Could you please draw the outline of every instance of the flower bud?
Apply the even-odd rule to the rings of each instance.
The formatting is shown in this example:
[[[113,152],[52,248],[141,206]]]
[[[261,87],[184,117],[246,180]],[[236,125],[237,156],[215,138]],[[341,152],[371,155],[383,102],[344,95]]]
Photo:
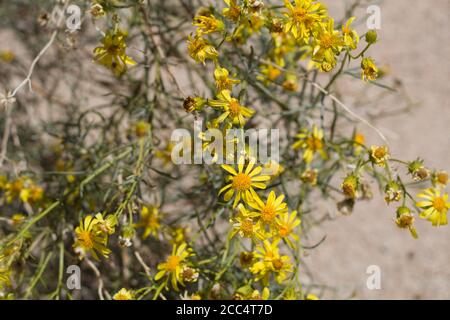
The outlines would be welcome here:
[[[372,44],[376,43],[378,35],[377,34],[376,30],[369,30],[366,34],[365,39],[367,43]]]

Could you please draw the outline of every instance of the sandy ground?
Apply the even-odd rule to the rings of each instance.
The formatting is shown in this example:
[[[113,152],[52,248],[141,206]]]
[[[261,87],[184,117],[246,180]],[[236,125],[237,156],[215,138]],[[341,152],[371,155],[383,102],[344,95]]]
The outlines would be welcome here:
[[[344,298],[354,293],[356,298],[367,299],[450,299],[450,227],[433,228],[428,223],[418,223],[419,240],[413,240],[408,233],[397,229],[392,221],[394,207],[388,208],[381,197],[375,197],[372,201],[357,205],[353,215],[328,222],[316,231],[312,239],[319,240],[324,234],[328,237],[318,250],[314,250],[305,259],[317,281],[341,288],[335,295],[329,292],[324,296],[330,298],[337,297]],[[428,165],[450,171],[450,107],[448,96],[450,89],[450,66],[447,61],[450,56],[450,24],[448,19],[450,0],[419,1],[397,0],[381,2],[382,28],[379,33],[382,40],[373,51],[376,60],[390,65],[392,74],[401,79],[413,100],[421,104],[409,113],[376,121],[377,126],[385,130],[394,154],[405,159],[413,159],[419,155],[425,159]],[[367,277],[366,270],[369,265],[378,265],[381,271],[381,290],[368,290],[366,284]],[[334,10],[333,1],[326,1]]]

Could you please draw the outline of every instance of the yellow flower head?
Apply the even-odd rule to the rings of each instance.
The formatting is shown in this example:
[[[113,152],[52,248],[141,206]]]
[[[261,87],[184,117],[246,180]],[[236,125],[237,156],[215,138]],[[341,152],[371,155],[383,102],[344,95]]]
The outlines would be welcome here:
[[[385,146],[371,146],[370,152],[369,153],[369,157],[373,164],[377,165],[381,167],[385,167],[388,160],[390,156],[388,148]]]
[[[366,81],[373,81],[377,79],[379,70],[374,61],[372,58],[368,57],[369,58],[363,58],[361,64],[362,71],[361,74],[361,78]]]
[[[188,51],[191,58],[198,62],[205,64],[206,59],[216,60],[218,57],[218,52],[208,41],[197,35],[195,37],[189,36],[188,39]]]
[[[249,118],[254,114],[254,110],[248,108],[244,106],[242,106],[236,98],[231,97],[231,92],[228,90],[222,90],[217,96],[217,100],[210,100],[209,105],[215,108],[220,108],[223,112],[216,120],[219,124],[227,120],[234,125],[239,125],[242,127],[244,126],[248,118]]]
[[[345,178],[341,186],[342,191],[346,197],[351,199],[355,199],[357,195],[357,191],[359,187],[360,183],[359,182],[359,178],[356,174],[352,173]]]
[[[401,199],[402,194],[402,190],[400,186],[397,182],[393,181],[391,181],[386,185],[385,190],[385,200],[388,204],[395,201],[400,201]]]
[[[238,209],[238,214],[235,218],[231,220],[232,225],[232,229],[229,236],[231,238],[238,234],[241,238],[245,238],[250,239],[254,241],[264,239],[264,233],[260,230],[260,225],[255,222],[254,218],[256,214],[249,213],[242,204],[239,204]]]
[[[0,60],[6,63],[10,63],[15,59],[15,55],[12,51],[8,50],[4,51],[0,51]]]
[[[357,32],[349,26],[355,21],[353,20],[357,19],[354,17],[350,17],[347,21],[342,27],[342,31],[343,39],[344,44],[352,50],[356,49],[359,42],[359,36]]]
[[[276,196],[274,191],[271,191],[267,199],[266,204],[261,200],[258,195],[254,196],[253,201],[248,202],[248,205],[253,208],[256,212],[258,218],[262,225],[266,225],[271,226],[274,224],[277,217],[288,210],[287,206],[285,202],[283,202],[284,198],[284,195]]]
[[[434,185],[438,185],[444,187],[448,184],[449,178],[449,176],[447,172],[445,171],[439,171],[432,174],[432,181]]]
[[[217,66],[214,72],[214,76],[216,83],[216,87],[219,92],[223,90],[229,90],[231,91],[233,85],[240,83],[240,80],[229,78],[229,71],[225,68],[224,68]]]
[[[323,148],[324,146],[323,137],[324,135],[322,130],[318,129],[316,125],[314,125],[312,131],[310,132],[306,130],[296,136],[298,141],[293,144],[293,150],[300,149],[304,150],[303,154],[303,158],[306,163],[311,163],[315,154],[315,153],[319,153],[323,158],[327,157],[325,152]]]
[[[99,213],[95,215],[96,223],[96,227],[104,233],[110,235],[114,234],[115,232],[115,227],[118,223],[118,218],[114,215],[110,215],[106,216],[106,220],[101,213]]]
[[[157,207],[151,206],[144,206],[141,210],[140,217],[141,215],[141,220],[134,226],[137,228],[144,228],[144,232],[141,238],[145,239],[151,235],[156,237],[161,226],[159,219],[159,211]]]
[[[308,168],[303,172],[302,172],[300,176],[300,180],[304,183],[306,183],[312,186],[315,186],[317,183],[318,170],[316,169],[312,169]]]
[[[290,215],[287,211],[282,213],[278,216],[276,220],[277,228],[277,232],[275,238],[283,239],[291,248],[295,248],[295,245],[291,238],[295,241],[299,241],[299,236],[294,232],[296,227],[300,225],[301,220],[297,218],[297,211],[292,211]]]
[[[287,273],[292,271],[292,265],[289,256],[279,254],[278,244],[279,240],[276,240],[271,243],[267,240],[265,240],[262,245],[256,247],[255,259],[259,260],[254,263],[250,270],[254,274],[257,281],[261,280],[265,286],[269,281],[270,276],[271,274],[275,275],[275,280],[279,283],[283,282],[287,275]]]
[[[96,62],[112,70],[115,76],[119,76],[127,71],[127,65],[135,65],[136,63],[131,57],[127,56],[126,51],[126,44],[127,32],[118,29],[113,31],[109,30],[106,34],[102,41],[102,46],[98,47],[94,49],[95,58],[94,58]]]
[[[409,208],[405,206],[402,206],[397,209],[397,217],[395,221],[396,224],[399,228],[404,229],[408,229],[413,237],[417,239],[418,235],[416,230],[413,224],[414,224],[414,217]]]
[[[125,288],[123,288],[117,292],[113,297],[113,300],[132,300],[134,299],[134,295],[132,291]]]
[[[311,0],[295,0],[295,5],[292,4],[290,0],[285,0],[285,5],[288,10],[284,15],[285,17],[285,32],[290,32],[297,39],[307,42],[311,34],[319,27],[320,23],[325,16],[325,10],[322,4]]]
[[[330,18],[324,27],[320,28],[317,36],[315,39],[315,44],[313,52],[313,60],[320,65],[324,63],[328,64],[333,69],[336,64],[336,56],[341,52],[344,42],[341,35],[338,31],[334,29],[334,20]],[[331,68],[326,68],[324,71],[328,72]]]
[[[138,121],[134,126],[135,135],[139,138],[145,137],[148,133],[150,128],[150,124],[148,122],[144,121]]]
[[[426,200],[417,202],[416,206],[422,209],[420,216],[421,218],[426,219],[431,222],[433,226],[439,226],[447,224],[447,213],[450,206],[450,202],[448,202],[448,193],[441,193],[440,189],[429,188],[422,191],[424,192],[417,195],[419,198],[423,198]]]
[[[186,267],[186,259],[194,255],[191,250],[192,249],[187,248],[187,245],[184,241],[180,246],[174,245],[173,247],[172,254],[168,257],[166,261],[163,263],[158,264],[157,268],[159,271],[155,276],[155,281],[157,281],[164,277],[167,277],[167,281],[170,281],[172,286],[175,291],[179,291],[179,284],[184,285],[182,274],[183,269]]]
[[[283,87],[286,91],[295,92],[297,91],[299,86],[298,83],[298,79],[296,75],[294,74],[288,73],[286,76],[285,80],[282,85]]]
[[[107,243],[107,235],[97,228],[98,220],[91,215],[89,215],[84,218],[85,219],[80,221],[80,225],[75,229],[76,239],[74,245],[75,250],[81,250],[81,259],[86,253],[90,252],[96,260],[99,260],[97,253],[99,253],[105,257],[107,257],[111,251],[106,247]]]
[[[234,22],[237,22],[239,19],[242,13],[242,9],[241,7],[237,5],[236,0],[224,0],[224,1],[228,6],[228,8],[224,8],[222,12],[223,16]]]
[[[428,178],[429,174],[430,174],[428,169],[423,165],[423,160],[419,159],[412,161],[408,164],[408,171],[412,176],[415,181],[420,181],[425,179]]]
[[[195,17],[194,18],[193,25],[197,27],[198,27],[197,34],[200,35],[205,34],[209,34],[215,32],[220,32],[224,30],[224,23],[216,18],[212,15],[200,15]]]
[[[238,172],[232,167],[228,165],[222,165],[222,168],[230,174],[227,179],[229,183],[222,188],[219,192],[219,195],[225,192],[224,199],[227,202],[235,196],[233,204],[233,208],[235,208],[242,198],[247,203],[253,200],[256,194],[254,188],[265,189],[267,185],[263,182],[270,180],[270,176],[260,175],[262,168],[260,167],[255,167],[256,160],[252,157],[249,162],[245,167],[243,156],[238,160]]]

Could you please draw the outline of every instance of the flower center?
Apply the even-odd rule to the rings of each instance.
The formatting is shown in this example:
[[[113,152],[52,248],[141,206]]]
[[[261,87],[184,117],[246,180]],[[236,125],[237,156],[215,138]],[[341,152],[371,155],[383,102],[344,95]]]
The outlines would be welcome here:
[[[267,205],[263,207],[261,211],[261,218],[265,223],[269,223],[272,222],[275,217],[276,213],[276,212],[275,208],[271,205]]]
[[[175,271],[179,264],[180,260],[181,259],[177,256],[169,256],[167,260],[166,267],[167,270],[173,272]]]
[[[314,151],[322,149],[322,142],[321,140],[314,137],[309,137],[307,140],[307,144],[308,148]]]
[[[231,114],[233,117],[239,115],[241,111],[241,107],[239,103],[240,102],[235,101],[231,101],[229,105],[229,109]]]
[[[283,238],[287,236],[289,232],[288,228],[284,227],[286,226],[281,226],[279,229],[279,236]]]
[[[274,259],[273,262],[272,261],[275,270],[281,270],[283,266],[283,261],[282,263],[281,259]]]
[[[241,230],[243,233],[245,237],[251,237],[253,234],[253,222],[251,219],[247,218],[241,222]]]
[[[308,11],[303,8],[295,8],[292,13],[293,19],[298,23],[300,23],[306,20],[307,12]]]
[[[327,49],[332,48],[332,47],[334,44],[334,38],[330,35],[323,35],[320,41],[321,42],[321,46],[325,49]]]
[[[446,173],[438,173],[437,175],[437,179],[441,184],[446,185],[448,181],[448,174]]]
[[[233,189],[241,191],[244,191],[250,188],[251,186],[251,179],[247,174],[243,173],[238,173],[233,179],[232,185]]]
[[[268,76],[269,80],[273,81],[277,79],[281,73],[280,70],[279,70],[275,68],[271,68],[268,72]]]
[[[433,202],[433,206],[437,211],[441,212],[445,210],[446,208],[446,204],[443,198],[441,197],[436,197]]]
[[[379,159],[381,159],[385,157],[386,156],[386,152],[384,148],[377,148],[374,153],[375,157]]]
[[[86,248],[93,248],[94,245],[91,233],[90,231],[81,231],[78,236],[81,241]]]

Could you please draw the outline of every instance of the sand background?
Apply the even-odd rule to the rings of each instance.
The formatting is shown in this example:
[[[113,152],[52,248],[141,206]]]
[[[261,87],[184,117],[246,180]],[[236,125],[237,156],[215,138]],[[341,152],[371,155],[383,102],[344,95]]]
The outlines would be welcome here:
[[[313,233],[312,239],[318,241],[323,235],[327,235],[325,242],[305,259],[316,281],[340,288],[337,292],[326,291],[325,298],[352,296],[362,299],[450,299],[450,227],[432,228],[430,224],[418,223],[419,240],[413,240],[408,233],[397,229],[392,221],[394,207],[388,208],[381,197],[375,192],[375,198],[369,202],[357,204],[353,214],[326,223]],[[417,106],[405,114],[376,120],[376,125],[386,134],[394,154],[404,159],[413,159],[420,154],[429,166],[450,170],[450,105],[448,97],[450,90],[450,66],[448,62],[450,55],[450,0],[421,1],[413,0],[381,1],[382,24],[379,33],[380,41],[373,50],[375,59],[390,66],[392,75],[401,79],[405,88]],[[381,271],[381,290],[368,290],[366,284],[367,277],[366,270],[369,265],[378,265]],[[330,11],[339,17],[344,7],[334,1],[328,0]],[[394,99],[384,109],[395,108],[403,101]],[[365,7],[356,11],[358,16],[365,13]]]

